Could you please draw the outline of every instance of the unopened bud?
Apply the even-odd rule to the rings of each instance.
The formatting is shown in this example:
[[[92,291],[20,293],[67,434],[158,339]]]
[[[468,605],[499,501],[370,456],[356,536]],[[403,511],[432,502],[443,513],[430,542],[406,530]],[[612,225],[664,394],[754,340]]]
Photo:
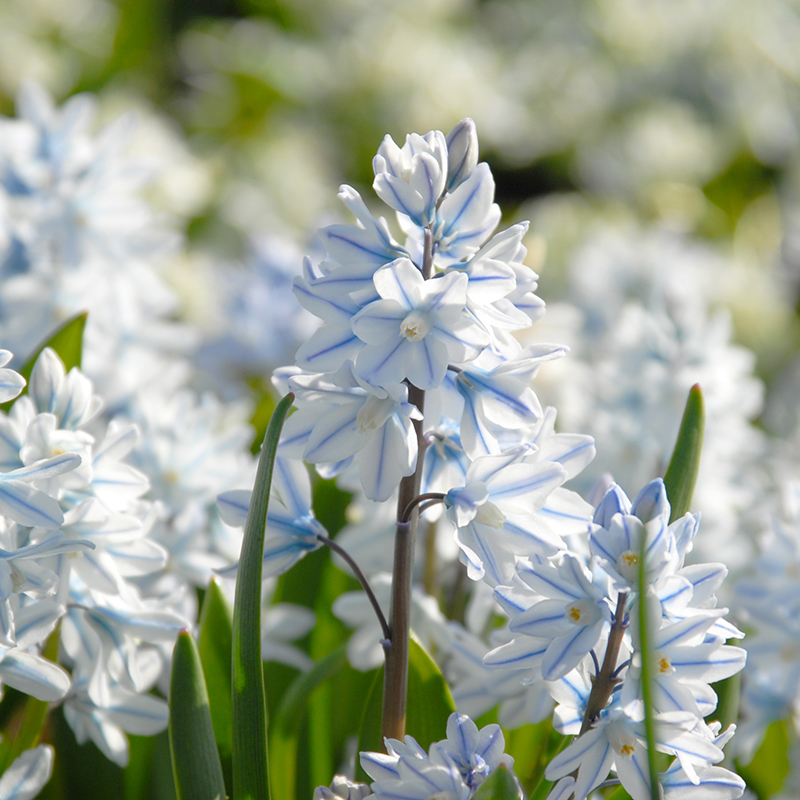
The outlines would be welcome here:
[[[476,128],[475,124],[471,118],[465,118],[456,125],[449,133],[446,139],[448,151],[448,175],[446,191],[451,192],[469,176],[477,164],[478,158],[478,144]]]

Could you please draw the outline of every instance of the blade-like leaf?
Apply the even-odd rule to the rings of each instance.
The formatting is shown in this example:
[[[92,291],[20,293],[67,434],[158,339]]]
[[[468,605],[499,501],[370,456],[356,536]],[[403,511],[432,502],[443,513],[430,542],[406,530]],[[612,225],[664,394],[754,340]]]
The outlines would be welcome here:
[[[74,366],[80,367],[82,360],[83,334],[88,314],[86,311],[70,319],[37,348],[18,372],[28,381],[37,358],[45,347],[50,347],[56,352],[64,364],[64,368],[68,371]],[[7,412],[15,400],[11,400],[4,404],[0,405],[0,410]],[[28,390],[26,385],[23,394]]]
[[[295,397],[289,393],[277,405],[268,425],[260,458],[242,546],[234,607],[232,660],[233,686],[232,708],[233,716],[233,800],[270,800],[268,772],[266,707],[261,656],[261,577],[266,519],[273,468],[281,430]]]
[[[209,585],[204,598],[200,618],[200,628],[198,648],[208,691],[211,717],[217,747],[227,786],[232,786],[232,632],[233,608],[218,582],[215,578]]]
[[[656,756],[656,741],[655,722],[653,714],[653,677],[655,673],[654,655],[650,639],[652,620],[649,611],[648,599],[651,588],[647,583],[647,566],[646,562],[647,536],[643,535],[641,549],[639,556],[638,581],[639,591],[639,643],[641,651],[641,679],[648,761],[651,800],[660,800],[661,794],[657,773]]]
[[[703,392],[697,383],[690,390],[677,439],[664,480],[671,509],[670,522],[682,517],[689,509],[699,469],[703,440],[705,420],[705,406]]]
[[[427,751],[431,744],[446,737],[447,719],[456,709],[448,686],[439,668],[412,633],[409,650],[408,698],[406,728],[406,734],[411,736]],[[383,678],[383,667],[377,675],[365,707],[358,747],[359,751],[382,752],[381,725]],[[357,780],[369,780],[359,765],[357,769]]]
[[[198,649],[193,637],[188,631],[182,631],[178,636],[174,650],[170,689],[170,711],[169,734],[176,791],[179,800],[225,800],[226,794],[223,776],[213,731],[207,691]]]
[[[521,800],[523,796],[520,786],[511,771],[506,767],[501,765],[482,783],[474,795],[473,800]]]

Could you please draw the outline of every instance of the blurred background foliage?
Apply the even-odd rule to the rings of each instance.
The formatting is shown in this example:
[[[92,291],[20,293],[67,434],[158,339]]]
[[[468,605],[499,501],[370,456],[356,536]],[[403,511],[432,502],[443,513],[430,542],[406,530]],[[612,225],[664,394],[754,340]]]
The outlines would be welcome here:
[[[767,397],[760,423],[780,436],[796,429],[800,340],[800,2],[794,0],[369,0],[1,0],[0,5],[0,113],[11,116],[21,81],[37,80],[60,102],[80,91],[96,93],[103,123],[134,107],[141,118],[130,152],[156,165],[148,199],[186,239],[164,275],[181,298],[181,315],[212,340],[232,322],[214,294],[231,263],[242,272],[255,253],[298,272],[303,252],[315,252],[314,229],[347,217],[336,198],[337,186],[349,182],[371,203],[371,160],[385,133],[400,141],[408,131],[448,130],[464,116],[476,120],[482,156],[492,167],[505,224],[530,218],[527,263],[541,275],[541,295],[551,306],[574,295],[572,267],[582,244],[610,231],[658,250],[661,240],[649,233],[662,231],[703,252],[697,263],[711,264],[710,307],[730,310],[735,340],[756,353],[755,373],[766,382]],[[85,796],[172,797],[165,735],[157,740],[133,737],[131,763],[124,772],[108,763],[91,744],[78,748],[58,713],[48,734],[60,754],[55,776],[41,797]],[[336,747],[300,749],[339,756],[359,720],[337,717],[332,701],[339,691],[366,690],[370,678],[349,668],[313,696],[302,737],[334,736]],[[275,597],[321,610],[353,583],[320,551],[279,582]],[[299,331],[295,327],[278,349],[265,346],[245,370],[258,410],[253,422],[263,430],[271,405],[268,369],[291,360]],[[320,482],[317,512],[332,535],[344,525],[345,504],[332,484]],[[344,627],[329,615],[304,641],[309,654],[320,658],[345,638]],[[271,712],[297,672],[283,665],[268,664]],[[539,392],[557,405],[570,431],[569,405],[545,380]],[[309,765],[304,796],[331,771],[328,763]],[[570,339],[555,313],[544,336],[557,342]],[[666,253],[665,268],[696,257],[697,249]]]
[[[181,217],[191,245],[223,257],[241,257],[253,232],[288,234],[305,246],[310,231],[338,211],[334,189],[345,181],[364,191],[371,183],[370,160],[385,132],[400,139],[407,130],[447,129],[464,116],[473,116],[497,183],[497,199],[507,217],[534,216],[530,266],[544,269],[542,294],[552,301],[564,287],[564,271],[572,245],[600,221],[663,226],[709,240],[734,255],[739,277],[720,289],[720,301],[733,308],[738,338],[757,352],[765,378],[786,368],[797,343],[797,197],[800,178],[799,5],[789,0],[706,2],[683,0],[571,0],[567,2],[512,0],[126,0],[9,0],[0,7],[0,112],[13,114],[13,98],[22,77],[39,80],[60,100],[84,89],[99,94],[108,119],[132,103],[159,121],[160,139],[141,145],[171,162],[155,191],[165,209]],[[203,301],[195,295],[185,298],[189,315],[202,316]]]

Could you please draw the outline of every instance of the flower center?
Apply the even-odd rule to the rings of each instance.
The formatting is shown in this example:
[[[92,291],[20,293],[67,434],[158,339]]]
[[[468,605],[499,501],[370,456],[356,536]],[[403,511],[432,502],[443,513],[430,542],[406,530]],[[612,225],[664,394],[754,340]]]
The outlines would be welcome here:
[[[497,530],[503,527],[506,520],[505,514],[492,502],[488,501],[479,506],[475,517],[475,521],[482,524]]]
[[[660,675],[664,675],[669,674],[675,671],[668,656],[662,652],[656,650],[655,656]]]
[[[565,611],[565,616],[567,620],[573,624],[580,626],[587,626],[596,622],[600,615],[600,611],[596,604],[585,598],[583,598],[566,604]]]
[[[405,317],[400,326],[400,332],[401,336],[410,341],[418,341],[424,338],[428,333],[432,326],[430,317],[426,312],[419,310],[414,310]]]
[[[632,583],[637,579],[638,575],[640,557],[638,553],[632,550],[626,550],[619,555],[616,564],[617,569],[621,576]]]
[[[359,433],[366,434],[370,433],[378,429],[385,423],[392,411],[393,407],[393,403],[390,397],[382,398],[375,395],[370,395],[358,411],[356,417],[356,425]]]

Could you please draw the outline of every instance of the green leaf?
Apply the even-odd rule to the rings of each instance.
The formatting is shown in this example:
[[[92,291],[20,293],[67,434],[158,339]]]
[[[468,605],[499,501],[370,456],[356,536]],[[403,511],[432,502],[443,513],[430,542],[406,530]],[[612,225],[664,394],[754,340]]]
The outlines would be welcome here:
[[[667,494],[671,507],[670,523],[679,518],[689,511],[692,497],[699,469],[703,441],[705,420],[705,406],[703,392],[697,383],[690,390],[677,439],[669,465],[664,477]]]
[[[415,739],[421,747],[427,751],[432,743],[446,738],[447,719],[456,709],[448,686],[439,668],[412,632],[409,648],[408,702],[405,732]],[[381,736],[382,692],[383,688],[383,667],[377,674],[365,706],[358,746],[359,751],[383,752],[383,742]],[[369,780],[359,765],[357,769],[357,780]]]
[[[82,359],[83,334],[88,314],[84,312],[70,319],[38,347],[18,371],[24,378],[28,381],[37,358],[46,347],[52,348],[58,355],[64,364],[66,370],[69,371],[73,367],[80,367]],[[14,400],[0,405],[0,410],[7,412]],[[27,385],[23,393],[27,392]]]
[[[376,670],[364,672],[356,670],[347,663],[332,679],[319,686],[308,699],[307,742],[304,757],[298,762],[297,797],[309,797],[315,786],[329,783],[331,775],[347,756],[348,742],[359,735],[363,710],[363,700],[369,695]],[[309,637],[309,655],[316,660],[323,658],[349,640],[351,631],[330,612],[335,599],[343,593],[360,589],[358,582],[335,565],[327,547],[310,555],[318,556],[322,568],[312,590],[307,588],[307,594],[314,594],[314,608],[317,622]],[[329,506],[326,510],[320,500],[319,483],[315,488],[314,508],[326,514],[326,527],[340,511]],[[342,507],[350,500],[340,494],[327,492],[332,505]],[[354,701],[342,703],[341,698],[358,698]],[[332,488],[327,481],[324,486]]]
[[[270,725],[269,740],[270,760],[281,765],[280,771],[272,774],[272,791],[276,800],[293,800],[297,796],[296,787],[296,776],[298,753],[302,724],[305,720],[308,701],[315,689],[338,673],[347,664],[346,645],[344,643],[325,658],[317,662],[311,670],[298,676],[285,694],[280,707]]]
[[[643,534],[639,558],[638,573],[639,599],[638,597],[639,641],[641,660],[641,680],[644,709],[644,717],[647,748],[649,779],[651,800],[660,800],[661,794],[658,778],[656,758],[656,735],[653,702],[653,691],[655,670],[654,655],[650,642],[651,620],[649,597],[652,588],[647,582],[646,554],[647,550],[647,536]]]
[[[551,719],[546,719],[535,727],[540,728],[544,726],[544,735],[538,751],[538,768],[535,774],[536,780],[532,782],[532,788],[528,800],[544,800],[552,789],[553,784],[545,778],[544,773],[547,764],[570,743],[572,737],[561,735],[553,728]],[[513,751],[506,749],[509,754],[514,755]]]
[[[546,782],[544,778],[544,769],[555,754],[555,750],[569,739],[563,736],[553,729],[551,719],[547,718],[540,723],[527,725],[505,732],[505,752],[514,758],[514,771],[523,788],[528,791]],[[547,795],[549,788],[543,795]]]
[[[281,430],[295,397],[289,393],[277,405],[268,425],[260,458],[243,540],[234,607],[232,664],[233,680],[232,714],[233,746],[233,800],[269,800],[267,717],[261,654],[261,595],[264,537],[273,468]]]
[[[762,743],[749,764],[745,765],[739,764],[737,771],[747,784],[748,788],[761,800],[766,800],[780,792],[791,767],[789,755],[790,747],[790,722],[786,720],[777,720],[769,725]]]
[[[201,612],[198,648],[208,691],[211,717],[215,739],[227,787],[232,787],[232,629],[233,609],[218,580],[214,578],[206,590]]]
[[[501,765],[480,785],[472,800],[519,800],[523,797],[521,789],[512,772],[506,767]]]
[[[175,784],[179,800],[225,800],[226,794],[223,776],[214,736],[207,691],[198,649],[193,637],[188,631],[182,631],[178,636],[174,650],[170,689],[170,711],[169,734]]]

